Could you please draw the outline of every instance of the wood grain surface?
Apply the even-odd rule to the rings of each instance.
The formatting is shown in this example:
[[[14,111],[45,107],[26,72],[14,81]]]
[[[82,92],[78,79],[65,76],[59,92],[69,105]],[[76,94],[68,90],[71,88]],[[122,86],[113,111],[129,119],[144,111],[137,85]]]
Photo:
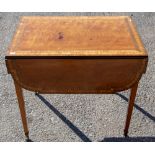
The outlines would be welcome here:
[[[23,88],[34,91],[44,93],[112,93],[128,89],[137,83],[146,69],[147,63],[147,54],[137,32],[133,23],[130,18],[125,16],[107,17],[96,16],[94,17],[88,17],[84,16],[80,17],[67,16],[63,17],[52,17],[31,16],[27,17],[22,17],[9,50],[9,53],[6,57],[6,62],[8,71],[16,82]]]
[[[147,64],[146,59],[86,59],[69,59],[25,59],[7,60],[7,64],[10,71],[15,81],[23,88],[33,91],[43,93],[112,93],[125,90],[130,88],[139,81],[144,71],[144,69]]]
[[[7,58],[14,58],[14,56],[147,56],[147,54],[142,43],[134,25],[132,21],[129,17],[123,16],[110,17],[102,16],[64,16],[49,17],[37,16],[27,16],[21,18],[20,23],[14,37],[11,45],[8,51]]]

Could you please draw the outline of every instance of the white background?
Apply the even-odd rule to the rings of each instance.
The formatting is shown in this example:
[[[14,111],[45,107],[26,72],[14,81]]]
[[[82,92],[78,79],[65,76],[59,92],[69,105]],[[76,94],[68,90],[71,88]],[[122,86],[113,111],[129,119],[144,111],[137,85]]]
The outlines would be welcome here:
[[[21,12],[28,12],[26,11],[33,12],[80,12],[116,12],[114,11],[121,12],[153,12],[155,9],[154,0],[0,0],[0,11],[16,12],[20,11]]]

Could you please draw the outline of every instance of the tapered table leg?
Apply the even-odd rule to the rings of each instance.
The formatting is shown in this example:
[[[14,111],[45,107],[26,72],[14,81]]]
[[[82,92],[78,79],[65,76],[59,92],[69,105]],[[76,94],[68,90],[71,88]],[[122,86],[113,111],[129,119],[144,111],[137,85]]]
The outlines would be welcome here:
[[[25,109],[25,105],[24,101],[22,88],[14,81],[16,92],[19,106],[21,117],[24,130],[25,135],[27,138],[28,140],[29,138],[29,133],[27,124],[26,115]]]
[[[129,102],[127,114],[126,122],[124,132],[124,136],[128,136],[128,131],[130,123],[132,113],[135,99],[138,86],[138,83],[136,83],[131,89],[130,99]]]

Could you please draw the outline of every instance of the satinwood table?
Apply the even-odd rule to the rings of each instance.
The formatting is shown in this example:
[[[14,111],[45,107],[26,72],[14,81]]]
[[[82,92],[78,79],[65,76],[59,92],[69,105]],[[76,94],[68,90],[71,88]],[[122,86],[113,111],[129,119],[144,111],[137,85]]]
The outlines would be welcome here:
[[[135,27],[130,17],[122,16],[73,16],[23,16],[20,21],[19,25],[13,39],[6,56],[6,63],[9,75],[10,73],[14,81],[24,130],[26,137],[29,137],[29,133],[27,123],[22,88],[39,93],[45,93],[52,94],[56,93],[61,94],[68,94],[66,93],[75,94],[75,93],[82,94],[103,94],[114,93],[125,90],[131,89],[131,92],[124,131],[124,135],[127,136],[137,89],[139,81],[142,75],[146,71],[148,56]]]

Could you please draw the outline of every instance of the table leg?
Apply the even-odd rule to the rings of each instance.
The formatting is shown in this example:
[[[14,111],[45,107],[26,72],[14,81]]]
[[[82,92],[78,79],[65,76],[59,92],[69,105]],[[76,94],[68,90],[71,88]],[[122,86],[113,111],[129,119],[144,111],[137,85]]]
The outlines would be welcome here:
[[[125,127],[124,132],[124,136],[128,136],[128,131],[130,123],[132,113],[135,99],[138,86],[138,83],[136,83],[131,89],[130,100],[129,101],[128,110],[127,114]]]
[[[17,85],[19,84],[14,81],[16,92],[19,106],[21,117],[24,130],[25,135],[27,138],[28,140],[29,138],[29,133],[27,123],[26,117],[25,106],[23,95],[23,93],[22,89],[20,85]]]

